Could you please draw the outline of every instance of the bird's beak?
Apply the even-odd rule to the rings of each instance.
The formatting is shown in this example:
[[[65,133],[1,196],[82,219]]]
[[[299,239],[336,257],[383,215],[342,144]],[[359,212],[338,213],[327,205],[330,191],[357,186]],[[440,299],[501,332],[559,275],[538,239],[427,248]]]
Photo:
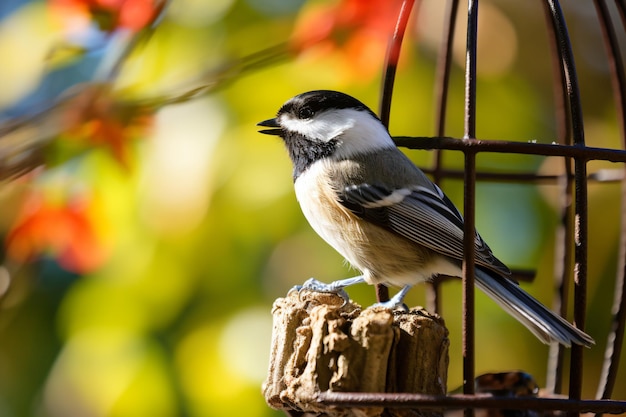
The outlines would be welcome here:
[[[270,127],[273,129],[264,129],[259,131],[259,133],[261,133],[271,135],[275,135],[279,136],[282,135],[282,129],[275,118],[273,118],[257,123],[257,126]]]

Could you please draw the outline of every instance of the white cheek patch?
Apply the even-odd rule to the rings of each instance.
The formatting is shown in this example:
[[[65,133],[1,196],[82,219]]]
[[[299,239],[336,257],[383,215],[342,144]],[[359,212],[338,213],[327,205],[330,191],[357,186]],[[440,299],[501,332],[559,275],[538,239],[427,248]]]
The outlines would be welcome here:
[[[330,112],[326,113],[322,113],[311,119],[299,119],[287,114],[280,115],[279,124],[288,131],[296,132],[310,139],[324,142],[328,142],[353,127],[355,122],[354,118],[346,117],[338,117],[337,112]]]
[[[377,149],[391,148],[396,146],[382,123],[366,111],[346,108],[348,109],[333,109],[322,112],[309,119],[299,119],[288,113],[280,115],[278,121],[283,128],[289,131],[296,132],[312,140],[323,142],[328,142],[334,139],[338,139],[339,143],[333,156],[338,159],[349,158],[354,155],[365,152],[371,152]]]
[[[341,144],[335,151],[334,157],[338,159],[350,158],[355,155],[374,151],[378,149],[395,148],[395,144],[383,124],[369,113],[365,111],[350,109],[342,109],[336,113],[343,117],[349,118],[352,122],[351,128],[344,130],[341,140]]]

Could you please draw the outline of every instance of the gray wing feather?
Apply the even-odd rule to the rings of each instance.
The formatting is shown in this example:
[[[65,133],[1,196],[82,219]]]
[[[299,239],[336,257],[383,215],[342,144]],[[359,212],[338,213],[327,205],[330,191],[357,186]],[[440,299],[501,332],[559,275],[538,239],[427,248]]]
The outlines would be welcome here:
[[[346,187],[340,195],[340,202],[358,216],[439,253],[457,260],[463,260],[463,247],[464,223],[463,218],[456,208],[440,189],[436,186],[432,189],[421,186],[392,190],[378,185],[361,184]],[[477,264],[506,276],[510,274],[509,269],[493,255],[490,249],[477,232],[475,242]]]

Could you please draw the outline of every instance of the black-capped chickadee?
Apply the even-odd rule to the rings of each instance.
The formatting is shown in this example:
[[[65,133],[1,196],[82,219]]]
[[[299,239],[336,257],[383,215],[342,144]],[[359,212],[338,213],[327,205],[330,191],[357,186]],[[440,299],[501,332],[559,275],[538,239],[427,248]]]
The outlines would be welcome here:
[[[399,306],[409,289],[415,284],[426,281],[438,275],[461,276],[464,228],[463,217],[442,191],[396,147],[386,128],[372,111],[357,99],[340,92],[321,90],[301,94],[287,101],[275,117],[257,124],[268,128],[259,132],[282,137],[294,166],[293,175],[296,195],[305,216],[314,230],[355,267],[361,271],[363,275],[326,284],[310,278],[301,288],[340,294],[347,297],[342,288],[357,283],[388,284],[402,288],[386,305],[390,307]],[[556,341],[570,347],[572,343],[587,346],[595,344],[592,338],[552,312],[524,291],[510,277],[510,270],[493,255],[486,243],[476,234],[475,282],[477,286],[545,343]]]

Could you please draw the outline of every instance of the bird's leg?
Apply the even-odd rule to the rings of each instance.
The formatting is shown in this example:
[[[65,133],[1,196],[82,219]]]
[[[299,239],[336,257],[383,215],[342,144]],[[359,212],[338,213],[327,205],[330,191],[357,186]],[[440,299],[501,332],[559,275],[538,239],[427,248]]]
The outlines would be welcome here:
[[[392,309],[402,308],[406,310],[408,308],[404,305],[403,301],[408,292],[412,287],[411,285],[406,285],[388,301],[374,304],[374,306],[378,306],[387,308]]]
[[[291,291],[295,291],[299,292],[303,290],[308,290],[317,292],[332,293],[339,295],[346,303],[349,301],[349,297],[344,288],[348,286],[365,282],[363,275],[355,277],[344,279],[332,282],[328,284],[320,281],[314,278],[310,278],[301,285],[294,286]]]

